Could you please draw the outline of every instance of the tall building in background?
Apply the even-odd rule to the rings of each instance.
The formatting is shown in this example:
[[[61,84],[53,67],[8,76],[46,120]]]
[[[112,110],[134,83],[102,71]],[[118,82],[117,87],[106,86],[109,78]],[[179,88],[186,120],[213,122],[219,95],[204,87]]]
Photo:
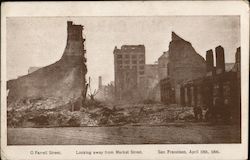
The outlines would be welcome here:
[[[145,74],[145,46],[143,45],[123,45],[119,50],[116,46],[113,52],[114,56],[114,60],[115,82],[115,91],[116,99],[119,100],[129,98],[133,95],[134,91],[144,82]]]

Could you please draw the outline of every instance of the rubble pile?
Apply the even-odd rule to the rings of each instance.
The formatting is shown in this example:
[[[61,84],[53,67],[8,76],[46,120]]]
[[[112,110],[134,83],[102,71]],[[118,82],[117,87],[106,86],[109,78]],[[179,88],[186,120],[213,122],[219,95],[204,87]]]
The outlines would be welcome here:
[[[192,108],[188,108],[174,107],[168,106],[167,108],[165,105],[151,106],[149,105],[142,108],[140,114],[137,116],[139,116],[139,120],[138,122],[139,124],[143,124],[160,125],[170,122],[173,122],[177,120],[182,120],[187,121],[192,120],[194,119],[193,112]]]
[[[163,125],[169,122],[173,122],[177,120],[187,121],[191,121],[194,120],[193,109],[190,107],[185,107],[185,108],[174,106],[168,106],[160,104],[136,104],[138,105],[133,105],[129,106],[127,105],[118,107],[109,111],[109,116],[106,116],[107,120],[108,119],[106,124],[104,125],[144,125],[148,124],[153,125]],[[105,117],[105,115],[104,114],[100,115]]]
[[[64,112],[69,111],[70,107],[69,103],[65,104],[65,103],[61,98],[57,98],[53,97],[45,98],[40,97],[38,98],[28,98],[22,99],[13,103],[8,104],[7,115],[8,121],[7,119],[8,127],[29,127],[38,126],[36,127],[43,126],[53,126],[64,125],[67,118],[70,117],[69,113]]]
[[[189,121],[194,119],[193,112],[192,108],[188,107],[183,108],[175,106],[168,106],[160,104],[130,104],[114,106],[106,105],[102,103],[96,101],[88,100],[83,107],[76,106],[78,99],[73,100],[66,104],[61,99],[49,98],[37,98],[35,99],[29,99],[21,100],[8,106],[7,116],[8,118],[8,127],[68,127],[91,126],[110,126],[133,125],[163,125],[169,122],[173,122],[177,120]],[[74,108],[81,108],[76,111],[72,109],[72,105],[74,105]],[[59,102],[62,105],[58,106]]]

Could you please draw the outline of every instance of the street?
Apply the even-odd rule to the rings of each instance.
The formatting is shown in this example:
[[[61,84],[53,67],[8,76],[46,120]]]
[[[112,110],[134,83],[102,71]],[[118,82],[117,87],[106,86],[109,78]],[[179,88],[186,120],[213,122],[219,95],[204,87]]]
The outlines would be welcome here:
[[[121,144],[203,144],[226,143],[240,143],[241,140],[240,135],[240,127],[229,125],[212,125],[204,123],[170,123],[163,126],[142,126],[98,127],[76,127],[54,128],[8,128],[8,145],[77,145],[85,145],[100,144],[104,145]]]

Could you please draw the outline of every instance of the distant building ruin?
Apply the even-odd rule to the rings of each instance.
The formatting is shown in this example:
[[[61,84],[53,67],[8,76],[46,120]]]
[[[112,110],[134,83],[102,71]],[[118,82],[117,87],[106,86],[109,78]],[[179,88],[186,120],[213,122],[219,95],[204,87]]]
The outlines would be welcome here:
[[[102,82],[102,76],[99,76],[98,79],[98,88],[96,96],[96,99],[99,101],[109,102],[113,102],[115,99],[115,90],[114,81],[112,81],[106,85],[105,86]]]

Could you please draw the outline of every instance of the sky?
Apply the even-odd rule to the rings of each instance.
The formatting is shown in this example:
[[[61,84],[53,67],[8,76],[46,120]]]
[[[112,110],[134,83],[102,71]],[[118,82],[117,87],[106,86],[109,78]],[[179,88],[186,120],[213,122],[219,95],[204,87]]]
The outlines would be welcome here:
[[[239,16],[166,16],[144,17],[112,17],[23,17],[7,18],[7,70],[7,79],[13,79],[19,76],[27,74],[29,67],[42,67],[52,64],[60,59],[66,46],[67,28],[67,21],[70,20],[75,24],[80,24],[84,26],[83,36],[86,38],[86,50],[87,66],[88,70],[87,77],[91,77],[94,88],[96,88],[98,83],[98,76],[102,76],[104,85],[114,80],[114,71],[113,52],[115,45],[119,48],[123,45],[133,45],[144,44],[146,49],[146,64],[153,64],[161,56],[163,52],[168,50],[169,43],[171,40],[171,32],[173,31],[178,35],[187,41],[191,42],[196,52],[205,57],[206,51],[210,49],[214,51],[216,46],[221,45],[225,51],[225,62],[235,62],[235,56],[236,48],[240,46],[240,20]]]

